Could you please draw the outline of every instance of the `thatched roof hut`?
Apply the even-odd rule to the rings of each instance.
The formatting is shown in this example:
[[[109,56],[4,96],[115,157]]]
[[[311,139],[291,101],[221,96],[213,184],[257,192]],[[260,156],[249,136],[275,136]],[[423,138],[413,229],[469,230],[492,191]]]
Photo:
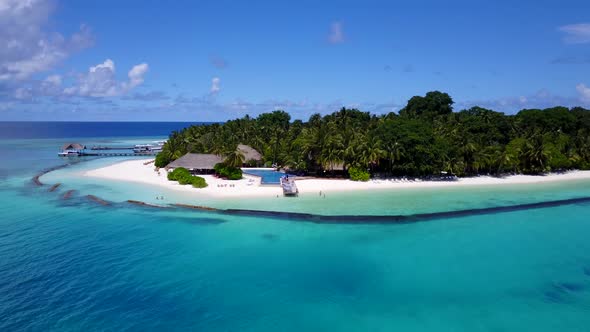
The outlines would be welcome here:
[[[223,162],[223,157],[217,155],[211,154],[188,153],[167,165],[167,168],[176,168],[181,167],[185,168],[189,170],[213,170],[215,164]]]
[[[77,151],[84,150],[86,147],[78,143],[67,143],[62,146],[62,149],[63,151],[68,150],[75,150]]]
[[[262,157],[260,153],[253,148],[247,145],[239,144],[237,148],[240,152],[241,151],[245,158],[244,160],[246,161],[253,160],[258,161],[262,160]]]
[[[172,169],[182,167],[197,174],[208,174],[212,173],[215,165],[224,161],[223,157],[218,155],[212,154],[188,153],[167,165],[167,168]],[[241,151],[247,161],[251,160],[260,161],[262,158],[261,154],[250,146],[240,144],[237,149]]]

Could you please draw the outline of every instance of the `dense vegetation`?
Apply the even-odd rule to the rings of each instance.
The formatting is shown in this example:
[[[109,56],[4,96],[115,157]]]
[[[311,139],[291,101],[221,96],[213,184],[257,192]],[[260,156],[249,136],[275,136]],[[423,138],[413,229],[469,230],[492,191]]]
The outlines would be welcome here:
[[[370,174],[367,170],[358,168],[356,167],[352,167],[348,169],[348,172],[351,180],[356,181],[363,181],[365,182],[370,180]]]
[[[185,185],[190,184],[196,188],[204,188],[208,186],[204,178],[197,176],[191,175],[189,171],[185,168],[179,167],[168,173],[167,178],[171,181],[178,181],[180,185]]]
[[[582,108],[555,107],[546,109],[528,109],[509,115],[479,107],[453,112],[453,101],[448,94],[436,91],[411,98],[399,114],[374,115],[354,109],[345,108],[328,115],[313,114],[306,123],[299,120],[291,121],[289,114],[283,111],[262,114],[255,118],[247,116],[221,124],[188,127],[179,132],[173,132],[157,159],[162,166],[188,152],[224,154],[234,167],[244,159],[236,150],[237,143],[248,144],[262,153],[265,162],[316,175],[331,175],[335,169],[351,170],[355,177],[365,170],[373,174],[424,176],[449,172],[460,176],[482,174],[524,173],[535,174],[551,171],[590,168],[590,111]]]
[[[242,170],[239,168],[229,165],[225,163],[219,163],[214,166],[215,173],[216,172],[220,177],[225,178],[228,180],[237,180],[242,179]]]

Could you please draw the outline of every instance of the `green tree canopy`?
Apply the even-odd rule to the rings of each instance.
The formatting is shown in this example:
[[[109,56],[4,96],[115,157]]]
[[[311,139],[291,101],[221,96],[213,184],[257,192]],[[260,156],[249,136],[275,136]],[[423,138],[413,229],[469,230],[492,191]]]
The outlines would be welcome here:
[[[171,133],[169,139],[156,159],[156,166],[162,167],[188,152],[220,154],[226,157],[225,165],[236,168],[245,162],[235,147],[239,144],[247,144],[258,150],[267,164],[276,164],[314,175],[335,174],[348,175],[350,169],[369,170],[371,174],[408,175],[435,175],[441,172],[451,172],[459,175],[498,174],[505,172],[540,173],[555,170],[590,169],[590,111],[581,107],[569,108],[559,106],[546,109],[524,109],[513,116],[476,106],[453,113],[453,100],[447,93],[432,91],[423,96],[412,97],[398,115],[394,113],[377,115],[350,108],[342,108],[326,115],[312,114],[307,121],[298,120],[292,121],[290,115],[282,110],[261,114],[254,118],[247,116],[220,124],[193,126]]]

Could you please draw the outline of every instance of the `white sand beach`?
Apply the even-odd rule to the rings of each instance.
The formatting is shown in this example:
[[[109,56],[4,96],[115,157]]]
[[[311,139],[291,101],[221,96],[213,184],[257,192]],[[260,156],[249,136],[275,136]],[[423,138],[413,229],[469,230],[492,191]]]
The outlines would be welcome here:
[[[282,189],[278,186],[271,186],[261,185],[259,177],[244,174],[244,178],[236,181],[223,180],[210,175],[202,175],[208,184],[208,188],[196,189],[189,185],[181,185],[176,182],[168,181],[165,169],[156,172],[153,163],[144,165],[149,159],[125,161],[108,166],[84,172],[84,176],[123,181],[136,182],[166,187],[170,189],[195,193],[201,193],[221,197],[249,197],[282,195]],[[572,181],[584,179],[590,179],[590,171],[572,171],[561,174],[552,174],[541,176],[517,175],[501,178],[485,176],[466,178],[461,178],[457,181],[422,181],[418,179],[410,180],[392,180],[373,180],[366,182],[357,182],[344,179],[320,179],[310,178],[295,180],[301,194],[310,193],[343,191],[416,188],[448,187],[453,186],[469,186],[519,184],[527,184],[558,181]]]

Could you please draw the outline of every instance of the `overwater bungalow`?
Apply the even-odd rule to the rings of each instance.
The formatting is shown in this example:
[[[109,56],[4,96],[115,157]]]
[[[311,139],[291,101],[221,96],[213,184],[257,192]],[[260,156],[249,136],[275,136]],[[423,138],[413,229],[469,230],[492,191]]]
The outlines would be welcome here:
[[[85,146],[78,143],[67,143],[62,146],[62,151],[58,153],[58,156],[65,157],[71,157],[80,156],[86,148]]]

